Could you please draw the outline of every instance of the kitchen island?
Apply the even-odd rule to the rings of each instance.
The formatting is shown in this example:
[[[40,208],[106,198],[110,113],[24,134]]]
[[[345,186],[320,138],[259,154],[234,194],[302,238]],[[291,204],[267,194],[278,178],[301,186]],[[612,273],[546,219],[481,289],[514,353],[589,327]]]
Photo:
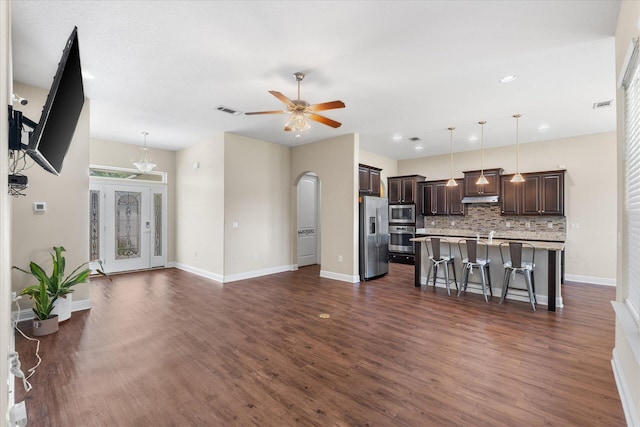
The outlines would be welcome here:
[[[521,241],[533,245],[536,251],[535,269],[536,296],[539,303],[548,305],[548,311],[556,311],[556,307],[562,307],[561,282],[560,278],[561,253],[564,249],[564,242],[518,239],[509,236],[508,239],[494,237],[490,243],[488,239],[480,239],[489,245],[489,254],[491,274],[491,278],[501,278],[504,274],[499,248],[500,243],[511,241]],[[440,232],[432,234],[426,231],[422,234],[418,234],[412,239],[415,243],[415,275],[414,282],[415,288],[427,283],[427,278],[421,273],[428,270],[428,257],[422,256],[424,241],[431,237],[437,237],[447,239],[451,242],[453,253],[456,257],[455,269],[461,273],[462,266],[458,249],[458,240],[467,239],[477,238],[475,236],[452,233],[444,233]],[[492,285],[494,296],[500,295],[503,284],[498,282],[494,279]],[[506,298],[522,300],[509,294]],[[458,278],[463,276],[459,273]]]

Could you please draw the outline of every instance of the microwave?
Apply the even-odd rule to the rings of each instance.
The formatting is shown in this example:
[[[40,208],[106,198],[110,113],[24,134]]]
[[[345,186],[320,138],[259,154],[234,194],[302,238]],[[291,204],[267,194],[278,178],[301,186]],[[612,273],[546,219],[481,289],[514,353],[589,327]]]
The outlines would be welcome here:
[[[414,224],[415,222],[415,211],[416,209],[414,204],[401,204],[397,205],[389,205],[389,223]]]

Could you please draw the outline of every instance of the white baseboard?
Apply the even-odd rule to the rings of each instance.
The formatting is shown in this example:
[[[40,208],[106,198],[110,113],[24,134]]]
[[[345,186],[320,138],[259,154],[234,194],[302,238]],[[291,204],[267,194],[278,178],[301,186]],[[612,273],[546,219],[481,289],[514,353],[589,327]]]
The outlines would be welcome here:
[[[223,283],[223,276],[216,273],[213,273],[206,270],[180,263],[172,262],[172,266],[179,269],[213,280],[220,283]]]
[[[26,308],[25,307],[21,307],[18,318],[18,310],[12,311],[12,320],[20,322],[26,320],[30,320],[35,318],[35,315],[33,311],[30,307]],[[90,299],[85,299],[81,300],[72,300],[72,312],[82,311],[84,310],[91,309],[92,305]]]
[[[322,269],[320,272],[320,277],[327,278],[340,281],[351,283],[356,283],[360,282],[360,277],[358,276],[345,275],[345,274],[327,271]]]
[[[279,273],[295,270],[293,265],[284,265],[265,269],[259,270],[240,273],[229,275],[224,275],[224,283],[232,282],[242,280],[274,274]]]
[[[608,286],[616,286],[616,278],[605,278],[590,276],[585,276],[569,274],[565,274],[565,281],[584,283]]]

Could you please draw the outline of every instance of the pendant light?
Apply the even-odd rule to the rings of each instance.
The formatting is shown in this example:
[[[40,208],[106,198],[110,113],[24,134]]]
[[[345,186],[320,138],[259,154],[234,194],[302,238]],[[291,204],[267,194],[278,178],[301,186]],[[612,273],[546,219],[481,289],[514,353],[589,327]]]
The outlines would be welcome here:
[[[458,184],[453,177],[453,132],[455,128],[456,127],[452,126],[447,129],[450,131],[450,160],[451,174],[451,178],[447,181],[446,186],[449,187],[453,187],[458,185]]]
[[[141,155],[141,159],[137,162],[133,162],[137,169],[143,173],[147,173],[153,170],[156,166],[156,164],[152,162],[151,158],[149,156],[149,151],[147,148],[146,138],[149,133],[147,132],[141,132],[144,136],[144,146],[140,150]]]
[[[520,183],[525,181],[525,180],[522,176],[519,171],[519,118],[523,115],[519,114],[514,114],[513,116],[516,120],[516,158],[517,162],[516,173],[510,181],[511,182],[516,183]]]
[[[486,121],[480,121],[478,122],[481,126],[481,174],[477,181],[476,182],[477,185],[485,185],[489,183],[487,179],[484,175],[484,147],[483,130],[484,126],[486,123]]]

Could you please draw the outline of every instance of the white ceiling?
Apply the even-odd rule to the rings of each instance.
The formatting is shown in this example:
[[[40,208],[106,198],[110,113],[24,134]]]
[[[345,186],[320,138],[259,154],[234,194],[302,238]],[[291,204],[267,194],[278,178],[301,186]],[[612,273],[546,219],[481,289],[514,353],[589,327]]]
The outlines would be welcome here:
[[[515,144],[515,113],[520,113],[520,143],[615,131],[615,106],[594,111],[593,103],[615,99],[614,33],[621,1],[99,1],[15,1],[11,1],[14,80],[48,89],[65,42],[75,25],[78,29],[83,70],[96,78],[85,81],[85,94],[91,101],[91,137],[139,145],[146,130],[150,147],[177,149],[199,142],[218,132],[230,132],[285,145],[308,143],[348,133],[360,133],[360,148],[396,159],[404,159],[449,153],[449,126],[455,125],[454,151],[478,150],[480,141],[470,142],[469,138],[480,134],[479,120],[485,120],[485,147]],[[235,116],[217,111],[219,104],[241,111],[279,110],[285,106],[267,92],[274,89],[295,100],[297,93],[294,71],[306,72],[300,96],[312,104],[340,99],[347,107],[322,113],[344,124],[338,130],[313,122],[300,141],[283,131],[286,115]],[[499,78],[511,74],[518,76],[512,84],[499,83]],[[409,137],[421,137],[423,149],[418,152]]]

